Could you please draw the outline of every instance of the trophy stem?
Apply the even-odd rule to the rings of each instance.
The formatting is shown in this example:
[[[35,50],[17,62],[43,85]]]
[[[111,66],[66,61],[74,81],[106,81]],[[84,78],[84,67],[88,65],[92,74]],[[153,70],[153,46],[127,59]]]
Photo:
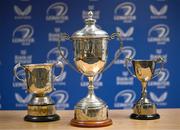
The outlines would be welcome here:
[[[89,82],[88,89],[88,96],[92,97],[93,96],[95,95],[94,91],[94,87],[93,83],[94,81],[94,77],[92,76],[90,77],[88,77]]]
[[[34,94],[34,96],[38,97],[42,97],[46,95],[42,93],[43,94]]]
[[[146,98],[147,96],[147,82],[141,82],[142,86],[142,98]]]
[[[130,118],[134,119],[143,120],[148,120],[159,119],[160,117],[161,116],[157,113],[156,109],[156,105],[150,101],[147,97],[147,82],[145,81],[143,81],[141,82],[142,86],[142,94],[140,100],[134,105],[133,110],[134,111],[130,116]]]

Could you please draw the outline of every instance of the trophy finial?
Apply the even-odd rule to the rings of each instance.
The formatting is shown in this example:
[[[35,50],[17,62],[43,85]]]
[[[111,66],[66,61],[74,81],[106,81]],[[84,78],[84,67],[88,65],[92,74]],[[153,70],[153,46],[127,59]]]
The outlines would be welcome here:
[[[86,18],[85,21],[86,25],[94,25],[96,21],[97,20],[93,19],[93,12],[91,11],[89,11],[88,14],[87,20]]]

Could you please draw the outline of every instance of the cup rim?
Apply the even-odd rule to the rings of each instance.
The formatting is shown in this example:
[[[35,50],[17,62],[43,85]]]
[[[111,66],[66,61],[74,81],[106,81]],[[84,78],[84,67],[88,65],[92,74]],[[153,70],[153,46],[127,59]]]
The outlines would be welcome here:
[[[150,62],[154,62],[154,60],[146,59],[132,59],[132,61],[143,61],[148,62],[146,61]]]
[[[26,66],[28,67],[33,66],[50,66],[51,64],[51,66],[55,63],[36,63],[38,64],[34,63],[36,64],[32,63],[34,64],[27,64],[22,66]]]

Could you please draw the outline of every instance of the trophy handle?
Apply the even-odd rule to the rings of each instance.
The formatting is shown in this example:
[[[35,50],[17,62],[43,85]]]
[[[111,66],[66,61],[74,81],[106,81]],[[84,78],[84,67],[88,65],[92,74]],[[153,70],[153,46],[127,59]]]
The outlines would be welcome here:
[[[14,70],[14,74],[17,79],[25,83],[27,81],[24,79],[19,77],[17,73],[17,69],[19,68],[23,68],[21,69],[25,70],[24,66],[23,66],[19,63],[15,65]]]
[[[53,64],[54,68],[56,66],[60,68],[61,68],[61,73],[60,71],[59,75],[55,76],[55,75],[54,73],[53,80],[55,81],[59,80],[57,79],[60,78],[60,77],[64,71],[64,66],[62,62],[58,61],[58,62]]]
[[[130,58],[126,58],[125,61],[125,65],[129,73],[134,77],[136,77],[136,75],[134,75],[131,71],[128,66],[128,63],[131,63],[132,65],[132,58],[128,57]]]
[[[156,63],[160,63],[161,64],[161,68],[160,69],[152,78],[153,79],[157,77],[162,71],[164,67],[164,62],[165,64],[164,58],[160,57],[159,57],[155,60],[153,61]]]
[[[65,58],[61,51],[61,42],[62,40],[60,39],[71,40],[71,37],[66,33],[60,33],[60,34],[57,47],[58,47],[59,53],[63,59],[69,66],[71,68],[75,71],[79,73],[79,71],[77,71],[76,67],[72,66],[74,65],[72,64],[68,61],[69,60]]]
[[[118,38],[120,42],[120,46],[116,52],[116,55],[115,55],[113,60],[107,65],[103,71],[105,71],[111,67],[119,57],[121,53],[123,48],[123,44],[122,40],[120,36],[120,32],[118,32],[111,34],[111,35],[108,40],[111,40],[115,38],[116,36]]]

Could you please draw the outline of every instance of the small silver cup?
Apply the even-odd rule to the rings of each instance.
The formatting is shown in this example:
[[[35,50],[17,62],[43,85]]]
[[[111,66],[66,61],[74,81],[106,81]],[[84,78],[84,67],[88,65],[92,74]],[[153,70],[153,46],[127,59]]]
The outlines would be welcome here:
[[[142,94],[140,99],[135,103],[133,108],[133,112],[130,117],[130,118],[134,119],[145,120],[149,120],[156,119],[160,118],[160,116],[157,112],[156,105],[150,101],[151,100],[147,98],[147,82],[152,79],[158,76],[160,73],[163,67],[164,60],[161,57],[156,60],[134,60],[130,58],[126,58],[126,65],[127,69],[132,76],[137,78],[141,82],[142,86]],[[159,72],[156,73],[158,74],[154,74],[155,68],[155,67],[157,63],[161,63],[161,68]],[[129,68],[128,65],[129,62],[132,63],[134,71],[135,74],[132,73]]]
[[[56,63],[53,63],[33,64],[21,65],[19,62],[14,68],[14,73],[17,79],[25,83],[26,83],[27,88],[28,92],[32,93],[33,95],[32,99],[31,100],[28,104],[28,113],[24,118],[25,121],[38,122],[54,121],[59,120],[59,116],[56,113],[56,111],[54,103],[50,97],[45,94],[52,92],[51,91],[54,89],[53,82],[59,78],[63,72],[64,71],[64,67],[62,63],[60,62]],[[25,72],[25,79],[21,78],[17,75],[17,70],[18,68],[22,68]],[[54,76],[54,70],[55,66],[57,66],[61,68],[61,71],[59,75],[58,76]]]

